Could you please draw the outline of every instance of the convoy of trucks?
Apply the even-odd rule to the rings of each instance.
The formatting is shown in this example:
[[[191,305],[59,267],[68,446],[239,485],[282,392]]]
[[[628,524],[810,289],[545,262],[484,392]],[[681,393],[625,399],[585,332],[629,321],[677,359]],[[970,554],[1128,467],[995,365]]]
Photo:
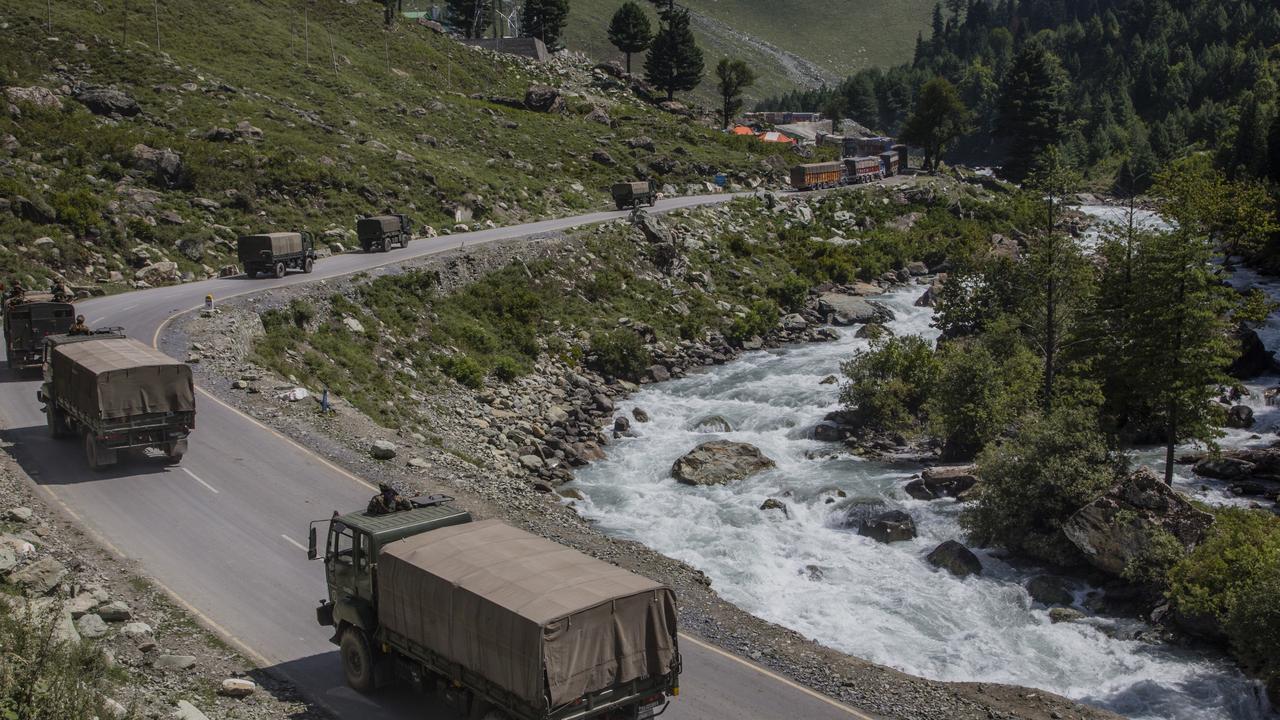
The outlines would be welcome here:
[[[446,496],[413,500],[411,509],[382,514],[355,512],[311,523],[308,556],[318,558],[316,526],[327,522],[328,531],[323,553],[328,594],[317,610],[318,623],[333,628],[347,682],[354,690],[368,693],[397,679],[440,692],[447,703],[474,720],[640,720],[655,717],[679,691],[680,660],[674,592],[663,585],[495,520],[473,522],[469,513],[451,506]]]
[[[55,300],[52,294],[28,294],[3,302],[3,328],[7,361],[10,368],[19,370],[39,365],[43,357],[45,337],[66,333],[74,325],[75,312],[72,303]]]
[[[364,217],[357,221],[357,238],[364,252],[387,252],[393,243],[402,248],[406,247],[412,238],[412,225],[408,217],[402,214],[393,214]]]
[[[43,405],[49,430],[54,438],[80,435],[89,466],[97,471],[115,464],[121,452],[157,447],[168,461],[177,463],[187,450],[187,439],[195,424],[194,386],[190,367],[117,331],[100,331],[82,335],[56,335],[45,339],[42,385],[37,392],[37,399]]]
[[[311,232],[276,232],[242,236],[238,237],[237,246],[238,257],[246,274],[252,278],[262,274],[267,274],[277,278],[283,278],[288,270],[296,270],[306,273],[312,272],[313,265],[317,257]]]

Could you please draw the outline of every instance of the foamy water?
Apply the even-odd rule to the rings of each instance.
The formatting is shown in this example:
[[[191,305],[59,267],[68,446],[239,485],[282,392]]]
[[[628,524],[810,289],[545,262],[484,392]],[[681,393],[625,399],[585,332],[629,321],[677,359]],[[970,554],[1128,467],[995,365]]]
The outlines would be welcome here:
[[[847,329],[836,342],[751,353],[734,362],[686,378],[641,389],[619,412],[642,406],[653,421],[632,426],[638,435],[612,444],[607,459],[579,471],[574,486],[587,494],[580,511],[612,534],[633,539],[705,571],[719,594],[746,610],[839,650],[918,675],[944,680],[1004,682],[1040,688],[1143,719],[1263,718],[1267,712],[1260,688],[1221,657],[1131,639],[1143,626],[1130,620],[1091,618],[1087,622],[1050,624],[1047,609],[1031,601],[1022,584],[1033,572],[1013,567],[977,548],[985,573],[962,580],[929,565],[923,557],[945,539],[963,539],[954,501],[913,501],[900,488],[920,468],[828,455],[837,445],[811,440],[810,430],[827,412],[838,408],[838,385],[819,384],[865,343]],[[726,486],[689,488],[670,478],[672,461],[700,443],[716,437],[751,443],[777,462],[777,468]],[[920,527],[917,540],[884,545],[838,527],[839,490],[849,498],[880,498],[911,513]],[[898,317],[890,324],[895,333],[935,337],[929,309],[912,306],[925,286],[912,286],[882,298]],[[714,414],[729,420],[732,432],[712,434],[693,430],[699,420]],[[757,508],[770,497],[786,502],[790,516]]]

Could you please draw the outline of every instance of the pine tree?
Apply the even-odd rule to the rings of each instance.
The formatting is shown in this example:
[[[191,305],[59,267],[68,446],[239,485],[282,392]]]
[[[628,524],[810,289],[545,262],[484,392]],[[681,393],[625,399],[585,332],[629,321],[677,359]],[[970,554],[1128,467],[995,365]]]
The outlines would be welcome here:
[[[945,23],[941,3],[937,3],[934,8],[932,18],[932,34],[931,39],[938,43],[940,43],[945,33]]]
[[[468,38],[482,37],[492,21],[492,9],[490,0],[447,0],[448,22],[451,28],[461,33]]]
[[[648,48],[653,39],[649,18],[643,9],[637,3],[627,0],[614,15],[609,26],[608,35],[610,42],[626,56],[626,73],[631,74],[631,57],[633,53],[640,52]]]
[[[1280,109],[1278,109],[1273,117],[1268,134],[1268,150],[1267,155],[1268,159],[1267,176],[1272,183],[1280,185]]]
[[[1224,164],[1229,177],[1261,177],[1266,171],[1268,141],[1268,129],[1263,108],[1257,98],[1251,92],[1243,101],[1243,108],[1237,128],[1236,136],[1228,158]]]
[[[900,133],[904,142],[924,147],[925,153],[925,170],[934,170],[948,144],[971,129],[972,114],[961,99],[955,87],[943,77],[937,77],[925,84],[921,90],[914,110]]]
[[[562,48],[561,36],[569,11],[569,0],[524,0],[520,21],[523,36],[540,38],[548,49],[554,51]]]
[[[689,12],[681,7],[664,11],[662,25],[649,49],[645,59],[645,75],[648,82],[666,93],[668,100],[672,100],[676,91],[686,91],[694,89],[701,80],[704,68],[702,52],[698,47],[690,26]]]
[[[1008,158],[1005,165],[1005,174],[1013,180],[1022,180],[1031,168],[1032,162],[1050,147],[1062,141],[1066,133],[1066,104],[1069,81],[1057,58],[1040,44],[1033,42],[1025,45],[1015,58],[1013,65],[1003,83],[998,130],[1006,136],[1009,146]]]
[[[725,129],[741,109],[742,103],[741,97],[744,89],[753,84],[756,78],[754,73],[744,60],[738,59],[721,58],[716,68],[716,73],[718,81],[718,88],[722,101],[722,125]]]

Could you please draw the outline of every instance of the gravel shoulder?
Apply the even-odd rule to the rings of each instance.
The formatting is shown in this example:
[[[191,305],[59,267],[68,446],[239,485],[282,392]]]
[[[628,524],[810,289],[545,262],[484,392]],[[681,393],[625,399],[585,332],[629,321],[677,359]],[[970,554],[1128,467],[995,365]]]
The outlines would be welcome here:
[[[667,584],[679,594],[681,630],[756,662],[820,693],[888,718],[1026,718],[1030,720],[1114,718],[1119,716],[1040,691],[998,684],[936,682],[918,678],[826,648],[791,631],[755,617],[722,599],[702,572],[635,543],[607,536],[577,515],[570,499],[554,492],[554,486],[495,447],[493,433],[526,432],[534,418],[524,399],[532,393],[563,391],[569,374],[551,359],[534,370],[534,377],[475,392],[452,383],[425,401],[430,419],[417,426],[390,431],[335,397],[333,414],[321,415],[313,394],[298,401],[287,397],[298,382],[266,371],[250,361],[251,343],[263,333],[259,312],[284,307],[295,297],[317,302],[369,279],[367,275],[241,297],[220,305],[213,313],[189,314],[170,324],[161,340],[163,349],[177,356],[191,356],[199,384],[230,405],[297,441],[319,455],[372,482],[389,481],[414,494],[448,493],[479,518],[496,518]],[[517,259],[526,260],[574,248],[575,237],[555,235],[438,255],[384,268],[377,272],[400,272],[405,266],[439,271],[445,288],[455,288]],[[627,387],[610,388],[608,413],[593,413],[596,423],[607,422],[615,410],[629,412]],[[379,439],[395,445],[396,458],[382,461],[371,459],[370,448]],[[606,445],[609,437],[602,431],[597,438]],[[574,406],[572,410],[587,413],[589,408]]]

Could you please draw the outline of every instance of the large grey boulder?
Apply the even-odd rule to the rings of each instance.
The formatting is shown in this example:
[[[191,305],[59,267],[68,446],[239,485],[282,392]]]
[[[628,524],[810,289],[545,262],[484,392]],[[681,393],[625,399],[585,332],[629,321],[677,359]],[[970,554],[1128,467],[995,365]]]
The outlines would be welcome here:
[[[130,155],[135,167],[149,171],[155,174],[158,179],[171,186],[181,183],[184,168],[183,160],[179,154],[169,149],[162,149],[154,148],[138,142],[131,150]]]
[[[695,422],[691,429],[696,432],[717,433],[727,433],[733,430],[731,423],[725,417],[718,415],[712,415],[703,418]]]
[[[905,491],[915,499],[924,500],[931,500],[948,497],[964,500],[978,483],[974,465],[965,466],[944,466],[927,468],[918,479],[913,480],[904,487]]]
[[[89,85],[77,89],[73,96],[78,101],[85,105],[93,114],[132,116],[141,112],[141,108],[134,99],[122,91],[110,87]]]
[[[80,617],[76,622],[76,627],[81,637],[92,639],[100,638],[108,633],[108,627],[106,623],[99,615],[93,613],[89,613]]]
[[[1193,472],[1200,476],[1224,480],[1237,480],[1253,474],[1256,469],[1255,463],[1241,458],[1226,456],[1208,456],[1193,464]]]
[[[1227,371],[1232,377],[1239,379],[1250,379],[1271,370],[1273,363],[1273,352],[1267,350],[1256,331],[1240,323],[1233,334],[1239,348],[1237,357],[1233,360]]]
[[[858,529],[858,534],[875,540],[882,543],[889,543],[914,539],[917,535],[917,529],[913,519],[909,514],[901,510],[891,510],[862,522]]]
[[[947,540],[932,551],[926,558],[931,565],[945,570],[958,577],[965,577],[971,575],[980,575],[982,571],[982,565],[976,555],[962,544],[954,540]]]
[[[1104,495],[1077,511],[1063,527],[1064,534],[1097,569],[1120,577],[1130,563],[1145,556],[1157,531],[1170,534],[1185,548],[1190,550],[1200,543],[1213,522],[1213,515],[1196,508],[1180,494],[1167,485],[1150,468],[1142,467],[1114,486]]]
[[[718,440],[703,443],[677,460],[672,467],[671,474],[679,482],[690,485],[716,485],[741,480],[761,471],[775,467],[775,462],[753,445],[728,441]]]
[[[526,92],[523,104],[526,109],[537,112],[561,112],[564,108],[565,102],[559,90],[545,85],[532,85]]]
[[[833,324],[843,326],[875,322],[884,323],[894,319],[893,313],[883,306],[861,297],[836,293],[824,293],[819,296],[817,308],[820,313],[828,317]]]
[[[30,87],[8,87],[4,89],[5,97],[12,103],[23,103],[48,109],[62,109],[61,99],[50,89],[38,86]]]
[[[64,565],[51,556],[40,559],[13,573],[9,577],[9,581],[35,594],[46,594],[57,588],[62,581],[67,577],[68,571]]]
[[[395,458],[397,454],[397,449],[394,444],[386,440],[377,440],[372,443],[369,453],[372,458],[379,460],[389,460]]]

